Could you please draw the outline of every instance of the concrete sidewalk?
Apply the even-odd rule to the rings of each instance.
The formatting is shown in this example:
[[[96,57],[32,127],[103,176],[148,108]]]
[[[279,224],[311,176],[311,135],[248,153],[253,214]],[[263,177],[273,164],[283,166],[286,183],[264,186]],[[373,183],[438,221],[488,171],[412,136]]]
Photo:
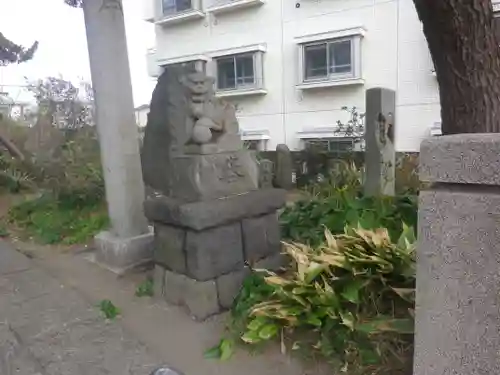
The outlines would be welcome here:
[[[14,250],[4,242],[0,242],[0,375],[149,375],[152,370],[160,364],[146,349],[144,345],[124,330],[120,323],[107,321],[101,316],[98,309],[86,301],[82,295],[72,288],[62,286],[59,281],[48,274],[31,260]]]

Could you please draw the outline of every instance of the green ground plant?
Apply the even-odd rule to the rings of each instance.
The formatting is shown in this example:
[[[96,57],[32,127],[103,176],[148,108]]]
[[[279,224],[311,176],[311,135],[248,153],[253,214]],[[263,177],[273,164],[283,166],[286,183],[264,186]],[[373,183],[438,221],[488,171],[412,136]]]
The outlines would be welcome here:
[[[403,229],[403,223],[415,228],[417,223],[417,196],[375,197],[369,197],[353,194],[349,189],[339,188],[327,197],[318,196],[307,200],[302,200],[293,205],[286,208],[280,217],[282,228],[282,237],[286,240],[297,241],[315,246],[320,244],[324,240],[323,233],[325,227],[335,234],[343,233],[345,226],[355,226],[359,224],[364,228],[372,229],[379,228],[387,228],[391,238],[397,240]]]
[[[113,320],[121,314],[119,313],[121,313],[119,308],[115,306],[111,300],[106,299],[99,302],[99,308],[104,317],[109,320]]]
[[[392,241],[386,229],[367,230],[360,227],[347,227],[342,234],[334,235],[328,230],[324,231],[325,243],[316,247],[298,243],[284,243],[285,250],[293,265],[286,273],[279,275],[268,271],[253,274],[244,286],[232,309],[231,336],[222,340],[219,345],[207,353],[227,357],[235,342],[239,341],[252,346],[279,339],[286,350],[302,350],[322,354],[337,370],[353,374],[404,374],[411,366],[413,335],[413,317],[415,282],[415,237],[411,228],[403,224],[403,231],[397,242]]]
[[[207,353],[208,357],[228,359],[237,343],[255,348],[273,340],[279,340],[283,351],[295,350],[308,355],[321,355],[334,366],[335,371],[353,374],[411,374],[413,343],[413,318],[415,283],[415,229],[417,224],[417,197],[413,195],[367,197],[363,195],[363,173],[354,164],[340,163],[327,179],[305,188],[306,198],[286,208],[280,217],[285,252],[290,260],[290,267],[281,274],[265,271],[254,271],[244,284],[232,307],[228,328],[229,334]]]
[[[135,294],[137,297],[145,297],[149,296],[150,297],[154,295],[154,286],[153,279],[149,278],[148,278],[138,285],[136,289]]]
[[[96,129],[90,126],[62,129],[46,129],[51,136],[49,144],[37,143],[37,130],[10,123],[10,130],[23,130],[24,138],[19,141],[22,145],[31,141],[30,152],[20,146],[25,158],[16,158],[5,155],[0,157],[0,186],[11,192],[20,192],[25,189],[38,193],[38,198],[26,200],[10,209],[7,220],[11,225],[9,229],[16,229],[22,237],[30,237],[43,244],[53,244],[60,243],[68,245],[86,242],[98,232],[108,226],[108,220],[105,204],[105,190]]]
[[[11,208],[8,215],[8,221],[16,226],[25,235],[33,238],[34,240],[43,244],[53,244],[60,243],[68,245],[87,242],[96,234],[108,226],[108,218],[105,205],[101,203],[95,203],[91,205],[70,205],[65,202],[60,202],[53,194],[46,194],[34,199],[25,201]]]

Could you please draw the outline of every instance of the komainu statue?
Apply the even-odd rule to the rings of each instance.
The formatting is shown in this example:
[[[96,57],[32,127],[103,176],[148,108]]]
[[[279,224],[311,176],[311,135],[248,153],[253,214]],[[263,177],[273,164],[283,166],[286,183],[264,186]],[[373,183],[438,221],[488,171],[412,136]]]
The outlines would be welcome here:
[[[144,139],[142,154],[143,175],[146,186],[165,195],[185,199],[197,199],[201,196],[213,197],[230,193],[257,188],[257,168],[253,155],[245,150],[238,132],[239,128],[234,106],[216,97],[214,90],[214,79],[196,71],[188,71],[182,67],[172,67],[165,70],[160,77],[153,93]],[[189,187],[195,185],[196,192],[190,193]]]

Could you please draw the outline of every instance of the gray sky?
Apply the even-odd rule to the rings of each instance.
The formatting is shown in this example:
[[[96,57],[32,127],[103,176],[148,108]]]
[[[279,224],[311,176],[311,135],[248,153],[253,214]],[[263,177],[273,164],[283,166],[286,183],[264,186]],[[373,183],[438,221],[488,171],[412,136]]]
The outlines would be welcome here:
[[[82,9],[75,9],[65,5],[63,0],[0,0],[0,22],[1,32],[8,38],[17,43],[28,46],[35,40],[39,41],[40,45],[33,61],[17,65],[12,65],[5,67],[0,67],[0,87],[4,85],[3,90],[11,93],[15,100],[29,100],[30,96],[19,89],[7,85],[16,85],[26,83],[25,76],[31,79],[35,79],[60,75],[77,83],[80,77],[90,81],[90,75]],[[149,102],[154,83],[147,75],[145,55],[147,49],[154,46],[154,26],[142,20],[143,8],[143,0],[123,0],[128,44],[129,57],[134,95],[134,101],[136,106]]]

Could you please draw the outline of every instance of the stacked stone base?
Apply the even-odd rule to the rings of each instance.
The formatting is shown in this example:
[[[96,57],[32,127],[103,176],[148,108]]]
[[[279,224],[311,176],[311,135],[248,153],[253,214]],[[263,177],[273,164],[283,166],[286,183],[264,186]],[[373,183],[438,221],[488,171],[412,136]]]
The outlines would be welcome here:
[[[184,306],[195,319],[201,320],[230,308],[245,278],[250,272],[249,266],[256,268],[279,268],[282,261],[280,239],[280,231],[277,212],[285,203],[285,191],[275,189],[255,191],[214,200],[191,203],[180,203],[166,197],[159,197],[148,199],[145,205],[146,216],[154,222],[155,234],[154,244],[155,280],[156,294],[164,297],[167,302]]]

